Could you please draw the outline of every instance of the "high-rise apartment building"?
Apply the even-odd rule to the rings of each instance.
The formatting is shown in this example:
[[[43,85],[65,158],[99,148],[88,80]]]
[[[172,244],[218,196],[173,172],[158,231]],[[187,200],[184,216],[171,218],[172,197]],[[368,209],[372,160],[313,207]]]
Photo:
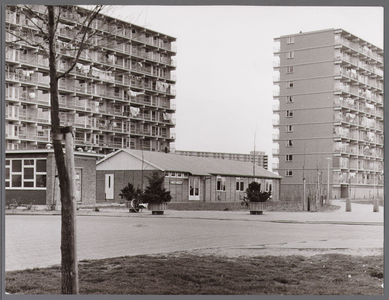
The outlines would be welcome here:
[[[75,129],[75,144],[77,149],[105,154],[120,148],[126,148],[156,151],[165,151],[171,147],[175,139],[174,129],[175,125],[175,74],[176,64],[173,58],[176,54],[173,37],[100,14],[91,24],[90,33],[95,36],[90,45],[83,52],[73,71],[59,81],[59,104],[61,125],[66,126],[72,125]],[[45,148],[51,141],[50,128],[49,59],[34,43],[44,43],[43,34],[36,28],[35,24],[43,25],[43,30],[46,30],[41,19],[47,19],[46,7],[42,5],[30,5],[28,10],[20,5],[8,5],[6,9],[6,22],[7,30],[25,33],[35,41],[30,43],[19,39],[10,33],[6,33],[6,149],[36,149]],[[78,43],[81,35],[75,35],[88,11],[78,6],[62,6],[57,32],[58,72],[65,71],[72,63],[75,56],[72,45]]]
[[[273,141],[275,145],[273,152],[274,160],[273,171],[277,171],[283,178],[281,184],[281,200],[302,200],[304,181],[306,185],[306,195],[313,194],[319,190],[321,195],[327,195],[331,198],[369,198],[383,195],[383,50],[360,38],[341,29],[329,29],[320,31],[292,34],[275,38],[276,46],[274,53],[276,60],[273,68],[278,72],[274,79],[275,89],[273,111],[275,115],[273,122],[274,130]]]
[[[250,154],[230,153],[218,152],[196,151],[175,150],[175,154],[177,154],[189,156],[206,157],[224,159],[234,160],[238,161],[249,162],[255,163],[259,166],[267,170],[268,168],[268,155],[266,155],[264,151],[255,151],[255,156],[253,151],[251,151]]]

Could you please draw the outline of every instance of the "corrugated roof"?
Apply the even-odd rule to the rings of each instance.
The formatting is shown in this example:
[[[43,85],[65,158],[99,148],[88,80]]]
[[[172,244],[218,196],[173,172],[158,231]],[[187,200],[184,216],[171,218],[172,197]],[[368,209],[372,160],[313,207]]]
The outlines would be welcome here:
[[[178,155],[178,154],[148,151],[134,150],[126,149],[122,149],[112,153],[98,163],[101,163],[108,158],[112,157],[121,151],[123,151],[142,160],[142,155],[145,162],[151,164],[159,169],[164,171],[181,172],[187,172],[196,175],[233,175],[238,176],[253,177],[253,164],[249,162],[245,162],[223,159]],[[259,166],[256,166],[255,171],[255,177],[272,178],[280,178],[282,177],[269,171]]]

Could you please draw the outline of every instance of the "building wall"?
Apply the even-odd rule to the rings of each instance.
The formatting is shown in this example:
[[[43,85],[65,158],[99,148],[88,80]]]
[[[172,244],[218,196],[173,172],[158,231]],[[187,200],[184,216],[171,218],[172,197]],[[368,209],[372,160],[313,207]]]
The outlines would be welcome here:
[[[122,202],[126,200],[121,198],[119,195],[124,187],[130,182],[135,188],[142,188],[142,182],[143,184],[143,190],[148,184],[147,177],[152,175],[155,170],[147,170],[143,171],[139,170],[98,170],[96,173],[96,198],[98,202],[110,201],[111,202]],[[106,200],[105,193],[105,174],[114,174],[114,200]],[[162,176],[162,172],[158,171]]]
[[[189,179],[191,175],[187,177],[177,178],[165,177],[164,186],[171,194],[172,198],[172,202],[203,201],[242,201],[245,195],[245,191],[248,186],[254,179],[248,177],[242,178],[244,183],[244,191],[236,191],[236,176],[226,176],[225,184],[226,188],[225,191],[216,191],[217,176],[194,176],[196,177],[200,177],[200,195],[199,200],[189,200]],[[143,177],[143,190],[148,184],[147,177],[152,175],[155,170],[149,170],[145,171],[137,170],[97,170],[96,188],[97,200],[99,202],[109,201],[112,202],[122,202],[124,201],[119,195],[128,182],[134,185],[135,188],[142,186],[142,175]],[[105,200],[105,174],[114,174],[114,199],[110,200]],[[272,179],[272,190],[273,200],[278,201],[279,199],[279,179]],[[266,184],[266,179],[260,179],[262,189],[265,190]],[[158,171],[160,175],[164,175],[164,172]]]
[[[6,201],[11,203],[15,201],[22,204],[47,205],[46,204],[46,191],[44,190],[7,190],[5,194],[6,194]]]

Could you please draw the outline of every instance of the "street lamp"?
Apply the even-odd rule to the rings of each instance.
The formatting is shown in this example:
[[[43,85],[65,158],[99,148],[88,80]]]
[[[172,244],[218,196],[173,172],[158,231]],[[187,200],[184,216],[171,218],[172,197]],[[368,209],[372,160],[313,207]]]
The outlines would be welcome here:
[[[330,178],[330,164],[331,158],[329,157],[325,159],[329,160],[328,161],[327,183],[327,204],[330,204],[330,188],[329,190],[330,182],[329,184]]]

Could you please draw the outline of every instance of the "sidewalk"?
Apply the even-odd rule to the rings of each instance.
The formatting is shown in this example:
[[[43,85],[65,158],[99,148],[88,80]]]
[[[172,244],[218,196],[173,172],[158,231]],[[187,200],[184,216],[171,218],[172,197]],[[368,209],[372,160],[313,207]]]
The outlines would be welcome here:
[[[383,207],[380,207],[379,212],[373,212],[373,205],[352,203],[351,213],[345,211],[345,200],[332,200],[330,204],[340,206],[339,210],[324,212],[284,212],[264,211],[263,215],[250,215],[248,210],[234,211],[187,211],[169,210],[168,208],[162,216],[151,215],[151,212],[147,210],[137,213],[130,213],[128,209],[118,204],[116,208],[109,207],[105,208],[99,204],[99,211],[95,211],[90,208],[84,208],[80,207],[76,214],[79,216],[102,216],[123,217],[146,218],[148,217],[157,218],[204,219],[226,220],[247,221],[275,222],[284,223],[313,223],[328,224],[373,225],[382,226],[384,218]],[[35,215],[44,214],[59,215],[61,211],[46,211],[46,206],[42,205],[33,210],[19,209],[12,211],[6,211],[6,214],[28,214]]]

